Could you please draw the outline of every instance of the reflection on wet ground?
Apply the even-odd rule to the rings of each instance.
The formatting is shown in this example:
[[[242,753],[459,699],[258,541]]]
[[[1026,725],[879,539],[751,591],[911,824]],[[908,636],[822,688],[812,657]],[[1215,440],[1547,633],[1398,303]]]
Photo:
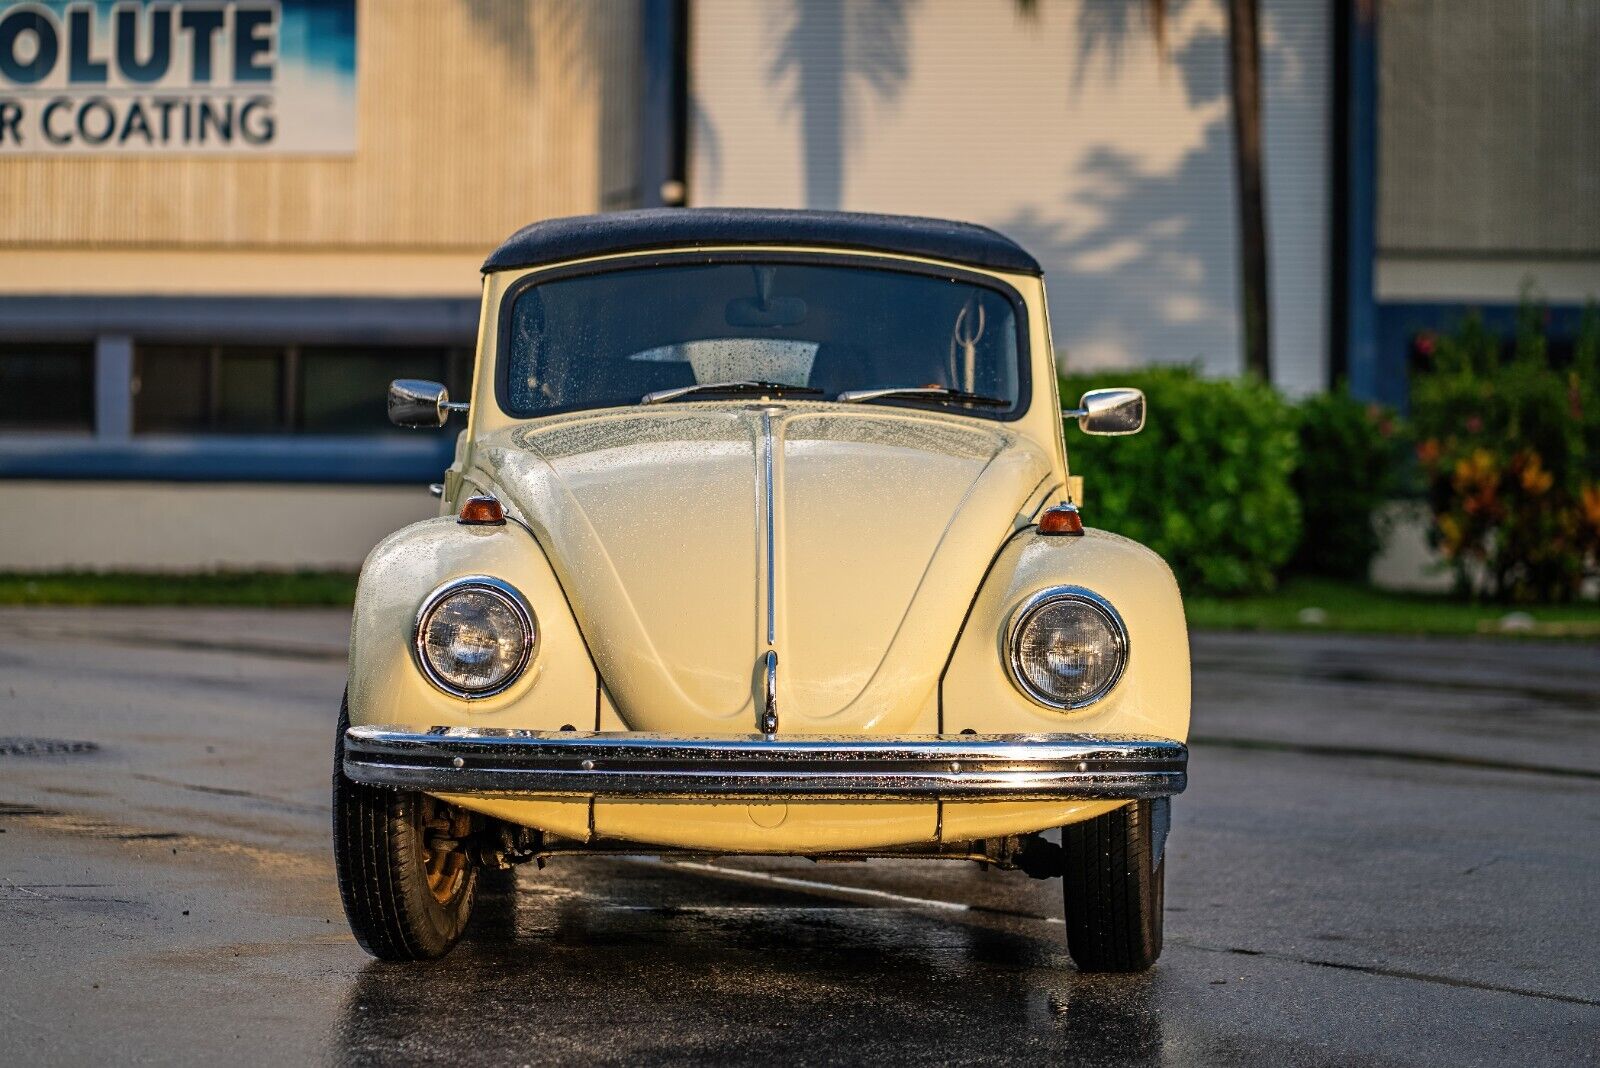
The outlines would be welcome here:
[[[335,1032],[335,1060],[358,1064],[422,1057],[473,1062],[492,1048],[501,1056],[579,1061],[595,1057],[626,1062],[901,1061],[914,1049],[944,1061],[964,1063],[1046,1057],[1053,1063],[1157,1064],[1162,1058],[1161,1018],[1151,1004],[1154,977],[1080,977],[1062,951],[1035,933],[898,909],[830,903],[811,896],[683,877],[668,866],[621,862],[595,881],[606,897],[562,889],[485,897],[471,934],[443,966],[422,968],[375,963],[363,968],[342,1004]],[[711,890],[717,900],[701,904],[684,899]],[[475,1020],[461,1018],[465,1000]]]

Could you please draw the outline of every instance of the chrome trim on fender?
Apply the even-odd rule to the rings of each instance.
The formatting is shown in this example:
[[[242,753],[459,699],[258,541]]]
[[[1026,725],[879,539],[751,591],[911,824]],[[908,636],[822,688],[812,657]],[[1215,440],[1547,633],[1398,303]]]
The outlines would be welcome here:
[[[1124,674],[1130,652],[1128,633],[1120,615],[1107,600],[1091,590],[1078,586],[1057,586],[1040,590],[1026,599],[1014,610],[1006,631],[1006,666],[1011,679],[1020,692],[1041,706],[1060,711],[1073,711],[1092,705],[1111,692]],[[1120,657],[1116,672],[1108,682],[1088,697],[1074,702],[1063,703],[1035,691],[1025,678],[1019,660],[1017,640],[1023,627],[1032,615],[1051,602],[1070,600],[1085,604],[1100,614],[1110,625],[1117,640]]]
[[[525,672],[538,650],[539,636],[536,616],[519,590],[504,581],[490,576],[475,575],[453,579],[434,589],[423,601],[413,622],[411,649],[413,662],[421,673],[437,688],[449,695],[466,700],[477,700],[500,694],[514,684]],[[478,589],[497,597],[517,615],[524,629],[523,647],[519,661],[503,682],[489,689],[474,691],[463,690],[442,678],[432,666],[423,649],[425,623],[432,612],[446,596],[463,589]]]
[[[1182,742],[1151,737],[1062,734],[943,735],[890,737],[864,735],[771,737],[751,734],[729,738],[676,737],[642,732],[595,733],[452,727],[421,730],[388,726],[355,726],[346,731],[344,774],[356,783],[493,796],[575,796],[725,798],[805,797],[810,798],[933,800],[1125,800],[1164,797],[1184,791],[1188,751]]]

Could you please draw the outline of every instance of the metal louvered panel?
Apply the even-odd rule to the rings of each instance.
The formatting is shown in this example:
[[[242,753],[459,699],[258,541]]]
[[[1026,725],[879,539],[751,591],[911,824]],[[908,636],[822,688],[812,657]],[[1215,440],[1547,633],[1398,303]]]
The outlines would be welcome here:
[[[1499,0],[1407,0],[1382,5],[1379,20],[1379,246],[1384,253],[1600,256],[1600,81],[1594,66],[1600,51],[1600,4],[1570,0],[1530,0],[1512,5]]]

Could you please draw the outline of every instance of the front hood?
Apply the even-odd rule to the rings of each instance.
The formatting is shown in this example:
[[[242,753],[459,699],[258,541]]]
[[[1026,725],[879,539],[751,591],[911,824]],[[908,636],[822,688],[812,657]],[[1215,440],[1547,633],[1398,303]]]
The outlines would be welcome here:
[[[1020,511],[1051,470],[1046,454],[1015,433],[937,415],[822,405],[695,404],[576,417],[498,432],[479,441],[474,462],[534,532],[555,566],[608,689],[625,722],[636,730],[735,732],[753,731],[761,679],[757,664],[769,648],[777,651],[780,730],[787,732],[903,731],[936,699],[937,679],[974,592]]]

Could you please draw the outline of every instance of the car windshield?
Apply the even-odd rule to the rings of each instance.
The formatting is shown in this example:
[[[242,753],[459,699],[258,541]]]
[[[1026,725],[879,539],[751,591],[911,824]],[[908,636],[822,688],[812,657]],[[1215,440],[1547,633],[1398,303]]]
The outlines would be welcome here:
[[[508,356],[502,363],[501,400],[509,415],[525,417],[579,409],[653,403],[770,393],[808,399],[942,408],[985,418],[1015,418],[1027,405],[1017,307],[1002,288],[941,274],[874,266],[732,261],[624,268],[539,282],[516,295],[510,311]],[[902,389],[915,393],[854,396],[850,394]]]

